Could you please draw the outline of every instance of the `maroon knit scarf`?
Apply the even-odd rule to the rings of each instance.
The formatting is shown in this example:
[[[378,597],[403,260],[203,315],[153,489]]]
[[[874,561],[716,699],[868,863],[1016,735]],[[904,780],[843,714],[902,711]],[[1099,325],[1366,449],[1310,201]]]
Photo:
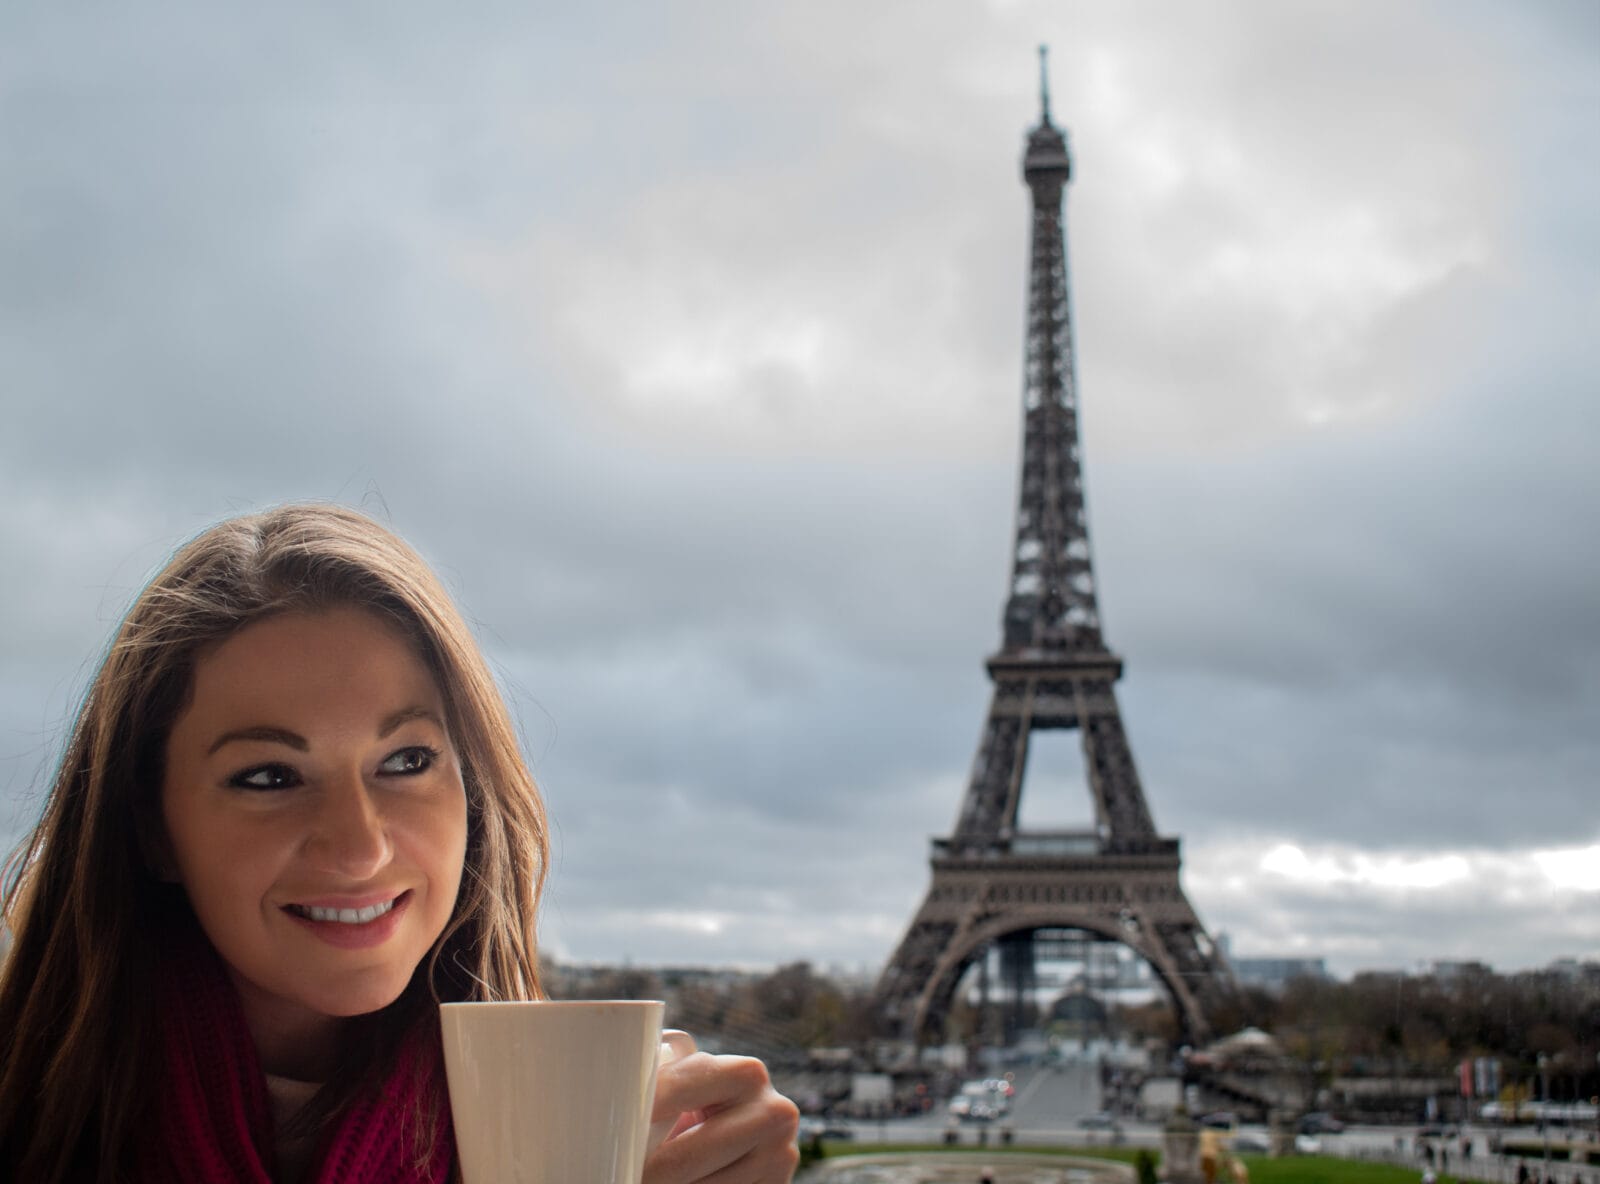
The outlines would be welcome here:
[[[163,960],[159,1011],[160,1079],[154,1126],[140,1139],[135,1178],[140,1184],[274,1184],[273,1126],[264,1076],[236,991],[209,945]],[[375,1096],[361,1099],[335,1118],[317,1139],[317,1149],[305,1178],[308,1184],[446,1184],[453,1159],[453,1138],[447,1113],[441,1117],[430,1162],[419,1168],[415,1161],[413,1125],[417,1101],[442,1075],[441,1056],[435,1042],[419,1035],[403,1048],[393,1071]]]

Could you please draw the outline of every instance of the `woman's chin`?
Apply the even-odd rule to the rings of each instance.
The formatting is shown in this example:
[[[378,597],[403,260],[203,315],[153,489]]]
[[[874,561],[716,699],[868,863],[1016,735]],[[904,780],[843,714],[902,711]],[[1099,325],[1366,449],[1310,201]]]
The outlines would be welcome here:
[[[331,1018],[350,1019],[376,1014],[391,1006],[402,996],[406,984],[402,983],[393,990],[359,992],[330,1001],[331,1007],[324,1012]]]

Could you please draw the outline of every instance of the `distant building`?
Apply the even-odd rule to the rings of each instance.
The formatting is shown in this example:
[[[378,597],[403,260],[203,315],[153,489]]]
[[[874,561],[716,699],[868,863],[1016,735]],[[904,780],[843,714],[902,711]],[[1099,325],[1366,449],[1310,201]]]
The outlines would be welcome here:
[[[1441,960],[1432,962],[1430,972],[1433,978],[1442,983],[1450,983],[1468,979],[1478,979],[1490,977],[1494,972],[1490,966],[1480,961]]]
[[[592,994],[596,990],[612,993],[618,998],[639,997],[640,993],[658,996],[661,992],[693,987],[724,989],[758,981],[770,973],[725,966],[655,966],[561,963],[547,957],[541,965],[541,977],[553,997],[580,997]]]
[[[1242,985],[1254,986],[1281,992],[1294,980],[1303,979],[1330,981],[1332,977],[1323,958],[1235,958],[1230,960],[1236,977]]]
[[[1264,988],[1273,991],[1281,991],[1292,981],[1303,977],[1326,982],[1332,979],[1323,958],[1285,957],[1251,958],[1235,956],[1232,951],[1231,935],[1223,931],[1217,934],[1215,940],[1217,946],[1232,968],[1237,981],[1242,985]]]
[[[1581,961],[1577,958],[1565,957],[1553,961],[1546,967],[1546,973],[1564,980],[1589,986],[1600,986],[1600,961]]]

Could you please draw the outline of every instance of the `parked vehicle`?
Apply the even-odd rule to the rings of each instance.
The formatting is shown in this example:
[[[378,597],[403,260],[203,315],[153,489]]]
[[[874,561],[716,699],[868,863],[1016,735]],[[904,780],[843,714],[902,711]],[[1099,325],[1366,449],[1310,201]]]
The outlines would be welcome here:
[[[1307,1135],[1334,1134],[1342,1133],[1346,1125],[1328,1112],[1309,1112],[1298,1120],[1296,1127],[1298,1133]]]
[[[1082,1116],[1077,1123],[1080,1128],[1092,1130],[1105,1129],[1111,1129],[1117,1125],[1116,1116],[1106,1111],[1102,1111]]]
[[[946,1112],[957,1119],[981,1122],[988,1122],[1000,1117],[1002,1112],[998,1107],[987,1101],[964,1094],[960,1094],[951,1099]]]
[[[1201,1126],[1211,1129],[1232,1132],[1238,1127],[1237,1115],[1232,1112],[1215,1112],[1201,1117],[1198,1121]]]
[[[977,1121],[990,1121],[1004,1116],[1009,1109],[1010,1099],[1014,1092],[1013,1084],[1002,1078],[991,1078],[980,1081],[969,1081],[962,1086],[960,1091],[948,1104],[948,1113],[958,1119]]]

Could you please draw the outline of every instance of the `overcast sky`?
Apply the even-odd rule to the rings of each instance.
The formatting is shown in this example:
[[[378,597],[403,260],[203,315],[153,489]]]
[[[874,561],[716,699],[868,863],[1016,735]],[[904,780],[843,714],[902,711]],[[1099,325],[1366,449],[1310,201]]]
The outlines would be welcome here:
[[[1067,218],[1091,526],[1107,640],[1126,658],[1123,714],[1157,827],[1184,840],[1184,883],[1204,922],[1240,955],[1324,956],[1338,973],[1475,957],[1505,970],[1600,954],[1600,472],[1600,5],[1572,2],[814,3],[411,5],[7,4],[0,16],[0,833],[13,842],[32,821],[75,701],[128,599],[177,543],[220,517],[291,499],[334,499],[377,512],[443,570],[504,681],[557,826],[544,941],[568,959],[881,967],[928,887],[927,840],[952,828],[989,697],[982,659],[998,646],[1016,493],[1028,218],[1019,154],[1039,111],[1035,45],[1051,43],[1052,107],[1075,152]],[[1035,751],[1022,811],[1033,826],[1089,821],[1071,747],[1052,734]]]

